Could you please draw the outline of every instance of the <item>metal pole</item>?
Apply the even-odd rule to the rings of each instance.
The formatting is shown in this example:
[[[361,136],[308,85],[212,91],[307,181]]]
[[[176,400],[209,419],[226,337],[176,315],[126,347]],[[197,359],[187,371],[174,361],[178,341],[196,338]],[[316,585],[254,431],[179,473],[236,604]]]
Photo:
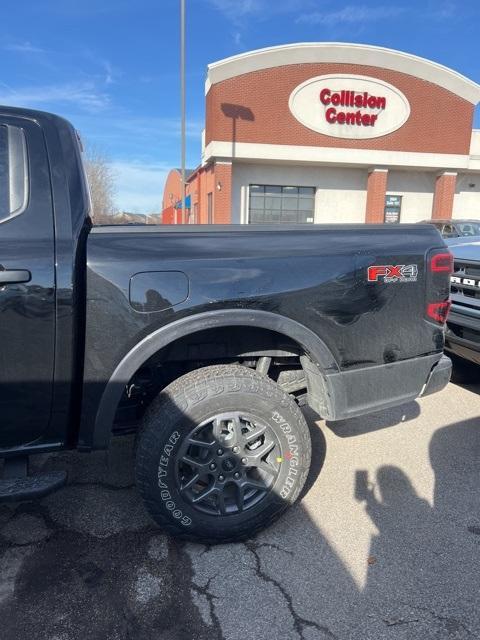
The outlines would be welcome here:
[[[185,97],[185,0],[180,0],[181,16],[181,45],[180,65],[181,85],[181,184],[182,212],[182,223],[186,224],[185,197],[185,167],[186,145],[185,136],[186,138],[186,129],[185,122],[186,118]]]

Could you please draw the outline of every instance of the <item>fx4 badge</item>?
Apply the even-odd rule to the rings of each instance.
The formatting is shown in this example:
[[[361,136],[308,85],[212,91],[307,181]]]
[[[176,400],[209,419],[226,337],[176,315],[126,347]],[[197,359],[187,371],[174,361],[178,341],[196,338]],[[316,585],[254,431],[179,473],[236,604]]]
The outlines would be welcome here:
[[[418,266],[414,264],[408,265],[373,265],[368,268],[368,282],[376,282],[383,281],[384,283],[407,282],[416,282],[418,275]]]

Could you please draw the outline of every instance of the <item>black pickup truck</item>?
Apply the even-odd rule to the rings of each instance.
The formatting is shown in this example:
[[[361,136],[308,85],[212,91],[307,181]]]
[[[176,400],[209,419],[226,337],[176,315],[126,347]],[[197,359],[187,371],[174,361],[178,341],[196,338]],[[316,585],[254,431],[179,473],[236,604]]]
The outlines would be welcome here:
[[[334,421],[384,409],[442,389],[450,379],[451,363],[443,354],[445,318],[448,311],[451,258],[438,232],[430,225],[233,226],[93,227],[78,135],[68,122],[51,114],[0,107],[0,458],[4,458],[0,500],[31,499],[59,487],[66,479],[62,471],[28,474],[29,455],[71,448],[86,451],[108,448],[112,436],[136,431],[136,481],[150,515],[171,534],[213,542],[245,538],[272,521],[298,497],[308,473],[311,454],[309,428],[299,405],[306,402],[323,418]]]

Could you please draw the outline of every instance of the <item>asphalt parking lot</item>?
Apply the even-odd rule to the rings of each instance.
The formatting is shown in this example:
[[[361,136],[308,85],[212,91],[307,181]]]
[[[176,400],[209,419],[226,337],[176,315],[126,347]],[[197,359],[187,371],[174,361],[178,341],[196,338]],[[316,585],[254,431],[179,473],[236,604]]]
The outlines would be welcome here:
[[[306,497],[277,523],[249,543],[213,547],[178,543],[165,537],[147,517],[132,482],[132,441],[128,438],[117,440],[109,453],[90,454],[64,453],[40,459],[39,465],[69,469],[69,485],[41,501],[0,507],[0,639],[5,640],[125,640],[200,640],[433,639],[480,638],[480,386],[464,388],[451,384],[442,392],[404,407],[330,426],[320,421],[314,431],[314,463]]]

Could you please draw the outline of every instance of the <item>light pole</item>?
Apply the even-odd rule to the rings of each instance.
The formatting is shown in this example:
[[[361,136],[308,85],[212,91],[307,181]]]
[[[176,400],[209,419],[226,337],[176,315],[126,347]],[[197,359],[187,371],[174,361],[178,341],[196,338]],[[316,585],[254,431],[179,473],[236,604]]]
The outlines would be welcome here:
[[[180,58],[181,94],[181,188],[182,210],[182,223],[186,224],[185,197],[185,157],[186,143],[185,139],[186,133],[185,118],[186,120],[185,95],[185,0],[180,0],[180,20],[181,24],[180,45],[181,49]]]

